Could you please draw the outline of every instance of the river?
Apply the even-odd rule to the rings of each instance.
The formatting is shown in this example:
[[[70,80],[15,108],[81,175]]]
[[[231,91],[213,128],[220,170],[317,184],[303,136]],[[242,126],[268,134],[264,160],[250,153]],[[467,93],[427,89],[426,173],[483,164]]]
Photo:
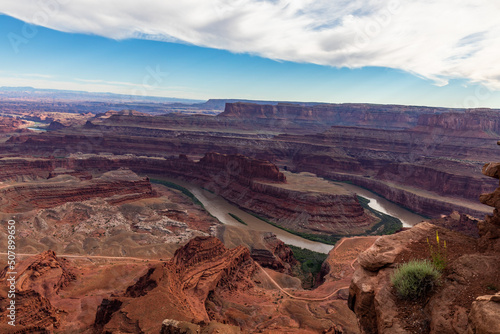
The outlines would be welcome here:
[[[196,185],[176,179],[161,178],[180,185],[186,188],[195,195],[204,206],[208,212],[225,224],[247,229],[275,233],[279,239],[288,244],[322,253],[328,253],[333,247],[332,245],[311,241],[285,231],[267,223],[242,210],[237,206],[231,203],[219,196],[207,191]],[[423,220],[423,217],[417,215],[365,189],[350,184],[333,182],[370,200],[369,206],[379,211],[393,216],[402,220],[404,226],[411,226]],[[237,216],[249,225],[243,225],[230,216],[229,213]]]
[[[351,184],[340,182],[332,182],[345,188],[371,201],[368,204],[371,208],[381,212],[388,215],[395,217],[401,220],[403,227],[410,227],[426,219],[425,218],[404,208],[364,188],[359,187]]]

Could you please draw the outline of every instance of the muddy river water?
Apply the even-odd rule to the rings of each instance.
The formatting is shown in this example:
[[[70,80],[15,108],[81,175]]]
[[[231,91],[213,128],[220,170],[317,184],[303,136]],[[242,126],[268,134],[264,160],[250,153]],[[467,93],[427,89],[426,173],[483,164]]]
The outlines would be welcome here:
[[[253,216],[242,210],[237,206],[229,202],[220,196],[207,191],[196,185],[175,179],[166,179],[165,179],[178,184],[186,188],[193,193],[204,206],[208,212],[225,224],[253,230],[271,232],[275,234],[285,243],[323,253],[328,253],[333,247],[332,245],[311,241],[285,231],[269,224]],[[369,206],[377,210],[395,217],[401,220],[404,226],[411,226],[423,220],[423,217],[415,214],[365,189],[349,184],[333,182],[370,200]],[[249,225],[243,225],[230,216],[229,213],[237,216]]]

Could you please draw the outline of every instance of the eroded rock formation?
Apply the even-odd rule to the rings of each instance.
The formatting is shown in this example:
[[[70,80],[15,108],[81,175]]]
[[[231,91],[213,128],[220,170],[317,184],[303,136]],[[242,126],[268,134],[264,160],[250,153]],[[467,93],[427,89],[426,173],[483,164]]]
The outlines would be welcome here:
[[[251,119],[249,118],[279,120],[283,119],[299,122],[320,123],[332,125],[354,125],[371,127],[392,128],[408,128],[417,123],[418,116],[425,113],[433,114],[448,111],[444,108],[436,108],[405,106],[389,105],[353,104],[322,104],[310,106],[303,106],[296,104],[292,104],[280,103],[276,105],[262,105],[250,103],[227,103],[224,112],[218,115],[218,117],[230,117],[244,119]]]
[[[428,221],[435,225],[444,227],[451,230],[457,231],[470,236],[477,238],[479,237],[478,222],[479,224],[480,220],[470,216],[466,214],[462,214],[454,210],[450,215],[445,216],[445,215],[439,218]]]
[[[281,272],[285,272],[288,274],[292,274],[292,268],[298,264],[298,261],[294,258],[292,250],[280,240],[272,233],[268,232],[263,235],[263,241],[264,247],[252,247],[251,252],[251,257],[262,266],[268,268]]]
[[[484,204],[495,208],[493,215],[489,215],[482,221],[478,223],[480,238],[480,244],[483,250],[490,250],[500,253],[500,186],[495,191],[489,194],[484,194],[480,196],[480,201]],[[500,180],[500,163],[488,163],[483,168],[483,174]]]
[[[163,319],[173,319],[190,322],[209,322],[210,318],[205,308],[205,301],[213,290],[247,289],[253,286],[251,278],[256,268],[248,249],[241,246],[230,250],[226,249],[218,239],[211,237],[197,237],[176,252],[173,259],[165,263],[157,265],[149,270],[137,283],[129,287],[121,296],[101,304],[97,312],[95,326],[100,332],[109,331],[122,331],[141,330],[147,332],[155,331],[159,333]],[[151,313],[151,305],[164,305]]]
[[[0,116],[0,133],[10,133],[20,129],[27,126],[28,122],[25,121],[17,118]]]
[[[15,313],[16,319],[15,323],[20,327],[26,329],[41,327],[47,330],[55,330],[60,327],[61,317],[60,310],[51,303],[51,301],[58,299],[57,294],[72,281],[76,279],[72,266],[63,258],[58,258],[54,252],[50,250],[21,262],[16,268],[14,277],[16,278],[15,303],[16,311]],[[8,290],[7,286],[2,285],[0,302],[2,317],[2,323],[0,327],[6,330],[9,328],[7,324],[9,311],[7,308],[11,299],[7,298]],[[12,275],[8,274],[11,270],[7,266],[0,274],[0,279],[3,282]]]

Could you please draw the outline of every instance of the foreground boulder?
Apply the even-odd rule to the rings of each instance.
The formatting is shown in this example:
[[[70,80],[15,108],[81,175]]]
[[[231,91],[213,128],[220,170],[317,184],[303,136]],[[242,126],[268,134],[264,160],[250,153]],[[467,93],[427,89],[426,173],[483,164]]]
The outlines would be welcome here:
[[[468,332],[469,334],[480,333],[491,334],[500,333],[500,322],[499,318],[500,314],[500,293],[492,296],[490,295],[478,297],[475,302],[473,302],[471,311],[469,317],[469,323]]]

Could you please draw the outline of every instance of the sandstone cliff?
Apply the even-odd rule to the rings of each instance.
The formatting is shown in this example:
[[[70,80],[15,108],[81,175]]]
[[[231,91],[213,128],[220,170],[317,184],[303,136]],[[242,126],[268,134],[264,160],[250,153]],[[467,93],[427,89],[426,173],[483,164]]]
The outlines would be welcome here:
[[[485,108],[486,109],[473,109],[467,110],[463,113],[452,112],[434,115],[421,115],[418,120],[418,125],[429,128],[436,127],[461,132],[472,133],[478,137],[484,136],[488,133],[500,134],[500,115],[498,111]]]
[[[213,150],[226,154],[238,154],[270,161],[298,172],[307,171],[326,177],[333,173],[349,174],[356,183],[359,178],[370,178],[361,186],[377,186],[376,181],[396,183],[400,188],[391,200],[422,214],[435,217],[456,210],[479,217],[487,213],[484,208],[471,208],[479,194],[493,190],[491,181],[477,173],[480,167],[496,153],[492,141],[495,135],[495,111],[486,111],[487,117],[481,116],[484,110],[468,110],[398,106],[356,104],[304,106],[285,104],[268,106],[239,103],[227,105],[227,110],[218,116],[188,116],[184,115],[138,116],[128,113],[116,113],[107,118],[97,117],[81,127],[77,126],[41,134],[22,135],[10,138],[0,149],[2,154],[42,154],[56,156],[67,156],[75,152],[92,153],[105,152],[163,157],[181,154],[200,156]],[[466,205],[451,205],[435,198],[437,196],[467,201]],[[424,192],[416,197],[411,194],[416,192],[404,187]],[[425,192],[435,194],[430,199]],[[467,186],[468,192],[462,191]]]
[[[267,106],[241,103],[227,105],[227,110],[218,116],[190,116],[174,114],[159,116],[141,116],[126,112],[113,114],[109,117],[96,117],[83,126],[75,126],[46,133],[14,136],[0,147],[0,154],[11,155],[32,154],[62,157],[76,152],[91,153],[109,152],[115,154],[129,154],[165,157],[181,154],[200,156],[213,150],[229,155],[238,154],[266,160],[298,172],[307,171],[326,177],[336,174],[348,174],[357,185],[365,186],[377,192],[384,186],[377,187],[377,182],[393,183],[400,187],[396,194],[386,190],[392,200],[419,213],[435,217],[456,210],[479,217],[488,212],[482,207],[471,208],[480,194],[493,190],[491,181],[477,173],[481,166],[496,154],[492,140],[496,134],[497,111],[358,104],[324,105],[297,105],[283,104]],[[446,203],[438,197],[466,201],[464,205]]]
[[[243,119],[248,119],[252,118],[277,120],[282,119],[304,122],[314,123],[315,122],[330,125],[351,125],[371,127],[390,128],[408,128],[417,124],[419,115],[426,113],[430,114],[446,112],[450,109],[442,108],[417,107],[409,106],[360,104],[321,104],[309,106],[304,106],[293,104],[280,103],[276,105],[264,105],[248,103],[227,103],[224,112],[218,115],[218,117],[231,117]]]
[[[294,170],[307,170],[320,176],[343,180],[349,180],[355,184],[372,190],[393,201],[422,214],[435,217],[441,214],[448,214],[455,210],[480,217],[488,213],[487,209],[476,201],[481,193],[494,189],[491,180],[477,173],[483,164],[496,154],[492,140],[493,136],[489,131],[486,138],[476,136],[469,132],[453,131],[447,128],[415,128],[404,130],[363,129],[358,127],[344,127],[336,126],[324,133],[306,137],[302,136],[282,135],[275,138],[279,141],[289,143],[300,143],[304,148],[293,155]]]
[[[25,121],[20,119],[10,117],[6,117],[0,116],[0,133],[10,133],[20,129],[27,126],[28,122]]]
[[[376,221],[373,217],[369,216],[360,205],[355,194],[331,186],[329,193],[312,191],[301,185],[302,179],[296,181],[296,176],[287,174],[294,179],[288,180],[273,164],[264,161],[251,159],[237,155],[225,155],[209,153],[197,163],[192,163],[189,168],[189,160],[181,157],[184,169],[180,170],[174,166],[170,172],[177,176],[196,183],[236,204],[241,207],[270,218],[282,226],[299,232],[314,233],[345,234],[362,233],[371,227]]]
[[[492,212],[491,208],[479,203],[475,204],[461,198],[447,197],[443,197],[433,192],[421,190],[417,188],[408,187],[391,181],[382,181],[362,176],[343,173],[328,172],[319,174],[331,179],[342,181],[349,181],[357,185],[371,190],[389,200],[424,215],[436,218],[442,215],[450,214],[454,211],[463,212],[474,217],[481,217]],[[486,182],[484,188],[489,188]],[[438,182],[445,182],[445,178]],[[477,189],[477,184],[472,189]],[[469,189],[466,187],[459,189]],[[442,184],[437,182],[436,184]]]
[[[288,274],[292,274],[293,267],[297,265],[298,261],[294,258],[292,250],[273,234],[267,231],[262,237],[263,247],[257,247],[255,246],[251,248],[251,255],[252,259],[264,267],[273,269],[274,271],[285,272]]]

